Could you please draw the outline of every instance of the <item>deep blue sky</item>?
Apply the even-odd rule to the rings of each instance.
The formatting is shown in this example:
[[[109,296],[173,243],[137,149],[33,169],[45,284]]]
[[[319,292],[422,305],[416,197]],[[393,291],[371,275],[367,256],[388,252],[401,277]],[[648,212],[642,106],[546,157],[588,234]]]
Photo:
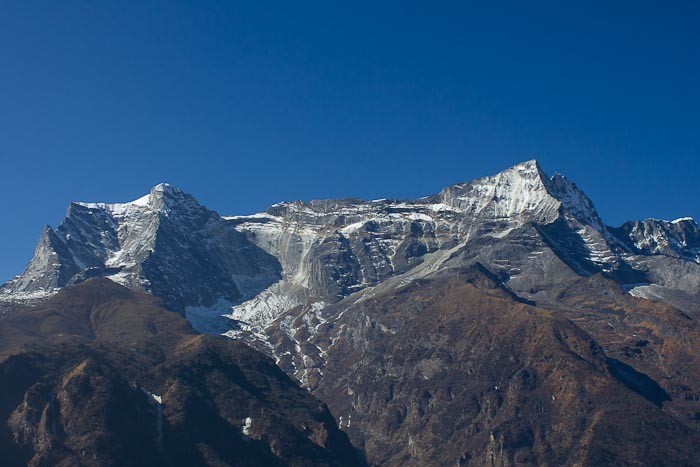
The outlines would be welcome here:
[[[209,207],[226,214],[252,213],[280,200],[351,196],[367,198],[424,196],[452,183],[490,174],[525,159],[538,158],[547,172],[563,172],[588,193],[609,225],[631,218],[700,216],[700,8],[698,2],[480,2],[500,5],[489,10],[467,2],[317,2],[45,1],[18,0],[0,2],[0,202],[3,224],[0,234],[0,282],[20,272],[31,255],[42,225],[59,223],[70,200],[117,202],[137,198],[159,181],[168,181],[191,193]]]

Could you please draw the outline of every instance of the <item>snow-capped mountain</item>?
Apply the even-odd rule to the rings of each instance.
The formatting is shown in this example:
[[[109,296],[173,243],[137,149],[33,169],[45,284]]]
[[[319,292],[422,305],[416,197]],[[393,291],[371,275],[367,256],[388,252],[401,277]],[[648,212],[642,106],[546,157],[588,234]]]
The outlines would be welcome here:
[[[72,203],[68,208],[65,219],[55,230],[48,226],[44,228],[33,257],[24,272],[3,287],[3,295],[14,297],[33,297],[51,294],[64,286],[97,276],[104,276],[129,287],[147,290],[164,299],[171,308],[182,310],[187,306],[210,306],[222,299],[234,301],[265,287],[279,278],[279,262],[251,244],[216,213],[199,205],[193,197],[168,184],[159,184],[147,195],[129,203],[117,204],[91,203]]]
[[[630,249],[638,253],[650,255],[657,254],[675,257],[700,263],[700,230],[697,223],[691,218],[687,217],[670,221],[655,219],[647,219],[640,221],[627,222],[615,230],[618,238],[627,243]]]
[[[577,240],[572,245],[583,250],[569,255],[578,257],[586,270],[613,269],[616,257],[608,240],[612,238],[597,214],[590,200],[572,183],[558,174],[549,178],[535,160],[514,166],[496,175],[448,187],[438,194],[410,201],[386,200],[365,201],[353,199],[282,203],[273,206],[263,213],[250,216],[226,217],[253,243],[280,260],[284,278],[252,301],[234,307],[232,318],[264,327],[293,306],[305,303],[331,303],[367,287],[375,286],[388,278],[408,273],[424,262],[433,263],[462,245],[483,238],[500,239],[517,229],[532,225],[555,225]]]
[[[63,222],[56,229],[46,226],[26,271],[1,288],[5,300],[48,295],[66,285],[101,275],[133,288],[144,289],[163,298],[168,306],[184,313],[202,331],[240,335],[244,331],[259,335],[297,305],[319,309],[396,277],[393,282],[412,280],[461,263],[481,263],[527,300],[544,300],[546,287],[564,277],[552,265],[562,263],[562,269],[582,277],[602,273],[625,285],[646,287],[653,283],[667,287],[666,273],[635,257],[677,257],[695,278],[698,255],[698,227],[693,220],[635,222],[613,230],[605,226],[588,197],[563,175],[547,176],[536,161],[529,160],[491,176],[447,187],[438,194],[410,201],[384,199],[369,201],[350,199],[278,203],[260,214],[222,217],[198,204],[194,198],[167,184],[156,185],[147,196],[124,204],[71,203]],[[686,293],[684,285],[670,284]]]

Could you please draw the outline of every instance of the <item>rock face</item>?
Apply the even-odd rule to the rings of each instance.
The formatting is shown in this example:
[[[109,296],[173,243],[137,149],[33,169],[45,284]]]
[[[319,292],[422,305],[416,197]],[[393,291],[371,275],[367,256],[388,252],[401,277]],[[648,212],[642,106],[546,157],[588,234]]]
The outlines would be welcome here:
[[[164,299],[167,305],[179,311],[184,311],[185,306],[211,306],[220,299],[235,301],[255,293],[278,279],[280,269],[277,260],[251,244],[217,214],[201,206],[190,196],[167,184],[160,184],[153,188],[150,194],[132,202],[123,204],[71,203],[65,219],[56,230],[48,226],[44,230],[33,257],[24,273],[4,286],[4,292],[16,296],[49,294],[66,285],[97,276],[106,276],[117,282],[134,288],[145,289]]]
[[[628,222],[614,230],[620,240],[626,243],[630,249],[640,254],[652,255],[657,254],[674,257],[696,262],[700,261],[700,230],[692,218],[683,218],[672,221],[667,221],[655,219],[648,219],[641,221]]]
[[[0,459],[5,466],[31,465],[36,466],[71,465],[97,466],[214,465],[320,465],[329,466],[361,464],[346,436],[339,429],[326,407],[293,382],[266,357],[240,343],[213,336],[196,335],[183,318],[161,307],[156,298],[133,292],[102,278],[67,288],[36,308],[21,310],[0,320],[1,349],[0,368]]]
[[[562,175],[547,176],[536,161],[526,161],[493,176],[451,186],[437,194],[411,201],[350,199],[281,203],[255,215],[219,217],[173,187],[158,186],[147,197],[124,205],[74,204],[57,230],[46,229],[25,272],[3,287],[0,302],[17,314],[20,306],[32,308],[34,299],[91,276],[105,276],[130,287],[151,292],[182,313],[199,332],[225,334],[269,354],[281,368],[329,405],[339,424],[372,465],[626,465],[653,464],[700,465],[697,443],[700,430],[700,245],[698,225],[692,220],[630,222],[616,228],[606,226],[585,194]]]
[[[353,199],[309,202],[280,203],[260,215],[227,217],[252,242],[278,259],[282,266],[282,280],[247,302],[234,304],[230,317],[242,324],[241,331],[260,331],[294,306],[311,304],[318,308],[398,276],[416,277],[437,269],[452,253],[469,245],[480,261],[496,273],[506,276],[526,296],[536,280],[548,283],[559,278],[549,276],[535,279],[529,269],[541,270],[549,264],[547,256],[565,264],[565,271],[584,276],[602,273],[614,277],[622,285],[638,286],[652,283],[649,276],[655,274],[637,257],[664,254],[635,249],[605,226],[590,201],[576,186],[561,175],[547,176],[535,161],[527,161],[493,176],[446,188],[436,195],[411,201],[381,200],[367,202]],[[694,285],[700,278],[696,262],[691,267]],[[694,253],[680,244],[685,259]],[[680,286],[681,293],[687,293],[690,287]],[[234,328],[229,334],[236,336],[242,334]],[[501,251],[501,257],[494,257],[494,251]],[[662,281],[661,286],[676,287]]]
[[[68,284],[103,275],[130,287],[144,289],[164,299],[168,306],[186,314],[198,330],[212,332],[262,331],[283,314],[298,305],[324,306],[393,277],[415,272],[417,267],[447,256],[466,245],[486,245],[489,250],[500,249],[514,237],[525,235],[543,247],[536,254],[552,253],[577,275],[607,274],[624,286],[632,287],[656,285],[666,289],[658,296],[685,294],[692,303],[693,287],[668,280],[678,268],[689,269],[691,285],[697,284],[700,240],[697,224],[689,218],[671,222],[647,220],[612,229],[604,225],[587,196],[562,175],[547,176],[536,161],[524,162],[493,176],[448,187],[436,195],[410,201],[388,200],[365,201],[354,199],[280,203],[257,215],[223,217],[199,205],[192,197],[165,183],[154,187],[150,194],[126,204],[73,203],[59,228],[45,227],[34,256],[23,274],[3,286],[1,296],[7,300],[48,295]],[[529,262],[508,256],[500,259],[479,258],[484,265],[516,282],[523,281],[522,266]],[[667,257],[682,260],[671,265],[658,263]],[[530,249],[527,238],[519,238],[520,245]],[[521,290],[533,288],[527,282]],[[226,313],[232,320],[220,319]]]

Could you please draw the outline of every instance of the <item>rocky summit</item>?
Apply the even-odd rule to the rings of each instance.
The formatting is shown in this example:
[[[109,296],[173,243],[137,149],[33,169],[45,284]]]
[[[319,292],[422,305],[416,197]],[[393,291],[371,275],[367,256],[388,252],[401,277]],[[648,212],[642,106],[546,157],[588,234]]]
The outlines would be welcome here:
[[[694,220],[634,220],[619,226],[607,226],[590,199],[562,174],[547,175],[535,160],[518,164],[495,175],[457,184],[420,199],[345,199],[279,203],[254,215],[221,215],[200,205],[193,197],[168,184],[156,185],[147,196],[125,204],[72,203],[58,228],[46,227],[24,272],[0,288],[0,333],[5,373],[18,383],[4,383],[1,416],[8,420],[0,455],[22,462],[74,461],[99,450],[99,439],[81,452],[66,431],[47,433],[45,419],[50,416],[69,426],[72,404],[88,404],[96,420],[105,420],[112,398],[124,400],[155,447],[149,459],[168,464],[185,457],[209,465],[246,464],[217,439],[232,430],[255,432],[260,444],[240,444],[267,462],[313,464],[359,465],[700,465],[700,230]],[[247,415],[230,407],[239,390],[274,386],[275,397],[255,407],[277,413],[289,427],[280,435],[272,423],[248,426]],[[90,392],[60,393],[71,378],[105,382],[107,399],[95,402]],[[130,444],[125,453],[147,449],[116,425],[96,421],[113,440]],[[98,293],[131,306],[95,308],[69,296]],[[147,314],[158,332],[128,309],[152,297],[163,305]],[[163,341],[143,359],[124,366],[125,354],[156,338]],[[187,334],[188,345],[169,341],[189,324],[200,333],[226,336],[221,340]],[[235,376],[243,354],[265,375]],[[171,428],[161,433],[148,414],[160,410]],[[302,440],[299,450],[283,450],[291,438]],[[331,409],[312,409],[316,397]],[[278,367],[309,392],[304,391],[277,371]],[[96,326],[107,313],[107,327]],[[250,378],[263,386],[247,387]]]

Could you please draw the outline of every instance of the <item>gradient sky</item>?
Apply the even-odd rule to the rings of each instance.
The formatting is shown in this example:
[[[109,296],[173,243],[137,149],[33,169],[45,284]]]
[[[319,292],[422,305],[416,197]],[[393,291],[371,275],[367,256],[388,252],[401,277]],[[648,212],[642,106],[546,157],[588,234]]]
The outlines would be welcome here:
[[[606,223],[614,225],[633,218],[700,216],[700,7],[698,2],[489,2],[489,9],[472,2],[354,2],[69,1],[0,1],[0,207],[4,218],[0,236],[0,282],[22,271],[44,224],[57,225],[70,201],[127,201],[138,197],[163,180],[187,190],[207,206],[225,214],[250,214],[278,201],[350,196],[410,198],[430,194],[449,184],[491,174],[525,159],[537,158],[548,173],[563,172],[591,197]]]

